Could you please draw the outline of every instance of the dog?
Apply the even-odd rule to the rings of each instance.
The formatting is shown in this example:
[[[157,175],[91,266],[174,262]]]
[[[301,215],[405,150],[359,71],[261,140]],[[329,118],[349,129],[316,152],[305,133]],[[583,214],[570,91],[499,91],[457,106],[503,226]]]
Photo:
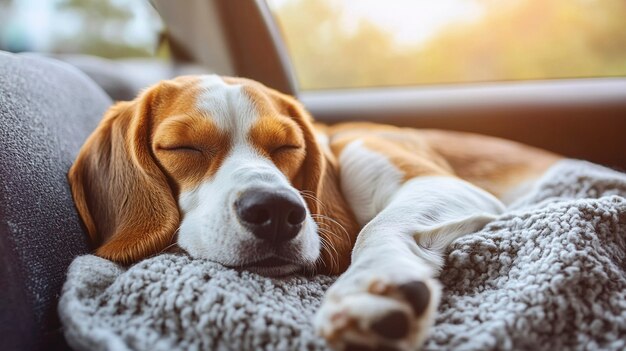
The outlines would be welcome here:
[[[328,291],[314,321],[315,329],[337,350],[408,350],[420,347],[433,322],[442,290],[436,278],[444,263],[443,254],[450,243],[461,236],[479,230],[503,212],[505,205],[523,194],[561,156],[510,141],[464,133],[403,128],[369,123],[349,123],[327,126],[316,123],[297,100],[252,80],[211,75],[181,77],[159,83],[142,92],[133,102],[119,102],[110,108],[80,151],[68,175],[75,204],[98,255],[122,264],[131,264],[176,245],[192,256],[269,276],[314,272],[341,276]]]

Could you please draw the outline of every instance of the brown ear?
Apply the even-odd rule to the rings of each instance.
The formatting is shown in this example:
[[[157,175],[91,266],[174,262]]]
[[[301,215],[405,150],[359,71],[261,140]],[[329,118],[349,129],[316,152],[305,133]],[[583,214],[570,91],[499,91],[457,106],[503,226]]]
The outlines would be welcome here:
[[[169,245],[179,224],[179,212],[173,195],[166,178],[155,162],[150,148],[151,102],[151,95],[149,91],[133,102],[121,102],[110,108],[97,128],[82,147],[76,160],[69,172],[68,177],[77,209],[93,242],[99,247],[95,253],[100,256],[124,264],[129,264],[161,251]]]
[[[301,105],[293,98],[289,96],[280,94],[287,108],[288,113],[296,122],[302,130],[305,141],[306,157],[301,168],[295,178],[294,184],[302,191],[317,194],[322,186],[322,180],[323,176],[326,172],[327,163],[315,136],[311,117]],[[319,204],[315,202],[309,204],[309,209],[315,213]]]
[[[344,272],[350,264],[351,252],[360,228],[354,216],[340,190],[339,183],[339,171],[333,155],[323,151],[317,141],[311,117],[301,105],[291,97],[283,95],[282,97],[287,104],[289,113],[303,130],[305,140],[306,158],[293,184],[301,191],[318,226],[318,231],[323,243],[321,258],[318,263],[318,270],[322,273],[335,275]]]

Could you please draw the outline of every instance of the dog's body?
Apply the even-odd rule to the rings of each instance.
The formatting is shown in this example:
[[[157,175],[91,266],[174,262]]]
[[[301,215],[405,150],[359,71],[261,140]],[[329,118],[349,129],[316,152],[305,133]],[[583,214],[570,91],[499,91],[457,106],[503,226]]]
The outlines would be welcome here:
[[[99,255],[123,263],[131,263],[160,252],[176,243],[194,257],[204,258],[267,275],[281,275],[310,270],[331,274],[343,274],[329,290],[315,321],[318,330],[335,348],[412,349],[421,344],[434,318],[441,290],[435,278],[443,264],[442,253],[453,239],[479,229],[503,211],[505,205],[535,181],[559,157],[543,151],[499,139],[460,133],[407,129],[362,123],[331,126],[316,125],[294,99],[249,80],[208,76],[179,78],[150,88],[132,102],[120,103],[112,108],[83,147],[69,175],[76,204]]]

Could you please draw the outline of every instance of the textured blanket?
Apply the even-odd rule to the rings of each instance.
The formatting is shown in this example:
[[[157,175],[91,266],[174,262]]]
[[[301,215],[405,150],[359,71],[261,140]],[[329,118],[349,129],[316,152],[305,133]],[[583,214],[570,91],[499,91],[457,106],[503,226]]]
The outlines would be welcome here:
[[[536,189],[509,207],[509,211],[477,233],[460,238],[449,249],[446,266],[440,277],[444,290],[438,318],[424,347],[429,350],[492,350],[513,349],[558,350],[625,350],[626,344],[626,175],[602,167],[579,161],[562,161],[549,171]],[[95,256],[81,256],[70,267],[59,306],[59,311],[70,346],[82,350],[326,350],[325,343],[314,334],[311,321],[325,291],[335,279],[325,276],[272,279],[224,268],[217,264],[180,255],[166,254],[145,260],[127,269]]]

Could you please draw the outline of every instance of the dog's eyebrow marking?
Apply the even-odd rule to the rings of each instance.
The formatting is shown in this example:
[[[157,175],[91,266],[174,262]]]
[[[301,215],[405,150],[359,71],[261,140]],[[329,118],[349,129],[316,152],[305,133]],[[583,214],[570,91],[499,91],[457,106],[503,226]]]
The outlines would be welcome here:
[[[231,134],[233,143],[243,142],[251,127],[259,115],[253,103],[244,92],[244,87],[239,84],[228,84],[220,77],[216,75],[206,75],[201,77],[200,82],[200,91],[197,97],[196,108],[205,113],[215,123],[219,130]]]

